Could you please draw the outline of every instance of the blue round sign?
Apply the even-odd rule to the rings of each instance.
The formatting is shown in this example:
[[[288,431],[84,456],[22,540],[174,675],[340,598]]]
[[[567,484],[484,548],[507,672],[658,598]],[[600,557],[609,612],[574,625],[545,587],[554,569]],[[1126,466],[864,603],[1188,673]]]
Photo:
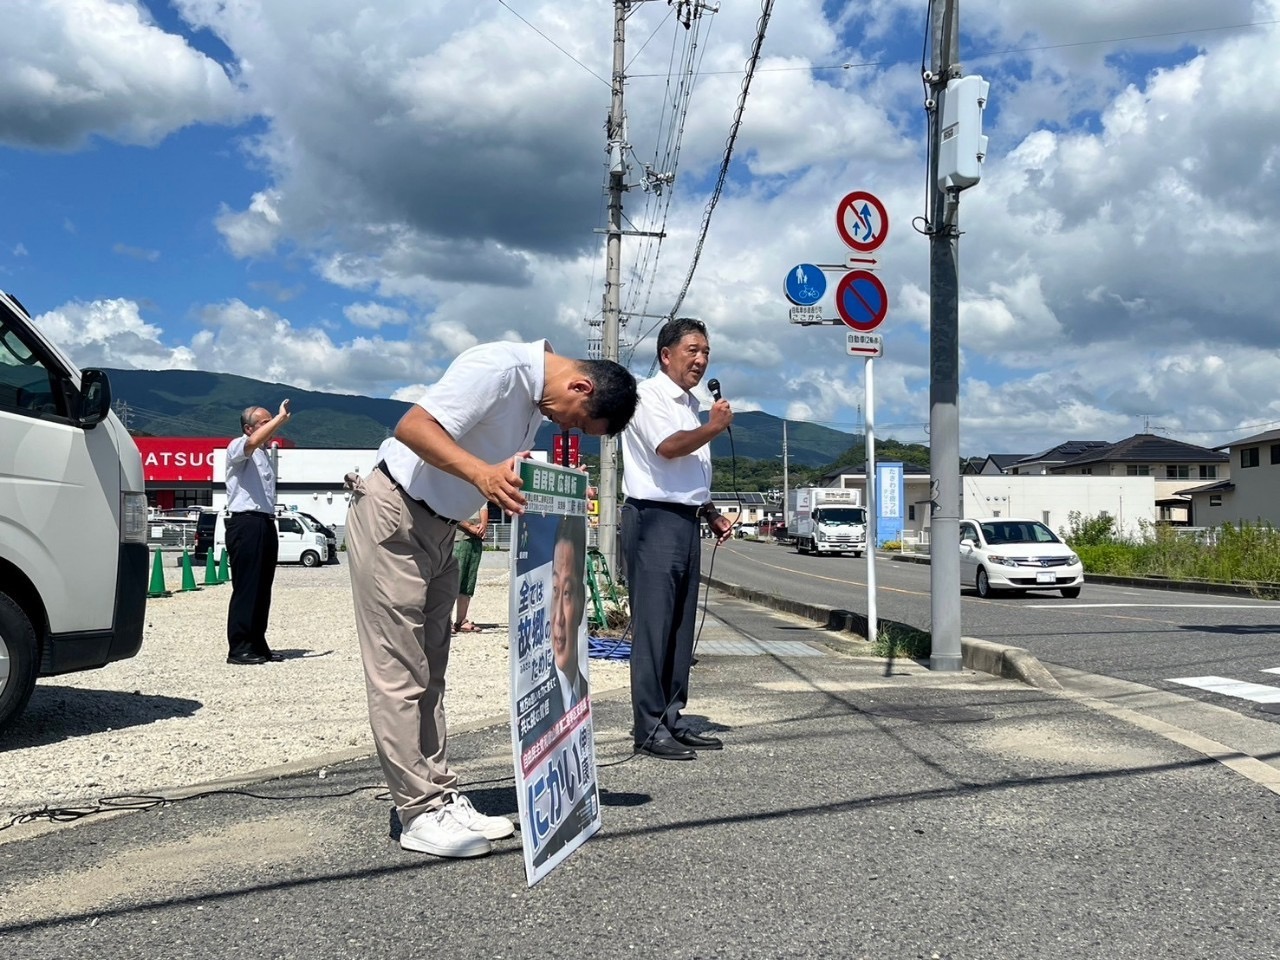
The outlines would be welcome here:
[[[784,286],[785,297],[793,304],[800,306],[809,306],[818,303],[826,293],[826,279],[822,270],[813,264],[803,263],[797,265],[788,272]]]

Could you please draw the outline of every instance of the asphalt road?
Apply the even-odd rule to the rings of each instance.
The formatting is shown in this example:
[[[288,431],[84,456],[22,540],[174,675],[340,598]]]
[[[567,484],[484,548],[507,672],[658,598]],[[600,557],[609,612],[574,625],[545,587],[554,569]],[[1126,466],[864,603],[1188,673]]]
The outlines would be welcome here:
[[[1147,685],[1192,697],[1277,723],[1280,716],[1258,701],[1172,681],[1213,676],[1263,687],[1275,686],[1275,698],[1280,701],[1280,674],[1265,672],[1280,668],[1280,603],[1241,596],[1224,596],[1087,582],[1079,599],[1066,600],[1056,591],[1001,595],[986,601],[967,588],[962,592],[961,619],[963,635],[1029,649],[1043,664]],[[867,559],[798,555],[793,549],[766,542],[732,541],[713,553],[705,548],[702,568],[716,579],[813,604],[867,612]],[[927,630],[930,623],[930,566],[881,558],[876,561],[877,616]]]

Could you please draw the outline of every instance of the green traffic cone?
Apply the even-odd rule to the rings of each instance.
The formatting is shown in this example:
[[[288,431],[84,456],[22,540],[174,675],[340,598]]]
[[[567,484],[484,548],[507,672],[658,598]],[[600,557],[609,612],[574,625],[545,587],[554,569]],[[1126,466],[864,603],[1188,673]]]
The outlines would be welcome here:
[[[189,592],[200,589],[196,586],[190,556],[185,549],[182,555],[182,581],[181,592]]]
[[[162,563],[162,551],[158,549],[156,551],[148,597],[154,598],[165,597],[170,595],[165,586],[165,581]]]
[[[219,583],[225,583],[230,581],[231,577],[228,554],[225,547],[221,549],[220,560],[220,565],[218,575]]]
[[[207,586],[214,585],[219,585],[221,582],[218,577],[215,559],[211,549],[206,552],[206,564],[203,585]]]

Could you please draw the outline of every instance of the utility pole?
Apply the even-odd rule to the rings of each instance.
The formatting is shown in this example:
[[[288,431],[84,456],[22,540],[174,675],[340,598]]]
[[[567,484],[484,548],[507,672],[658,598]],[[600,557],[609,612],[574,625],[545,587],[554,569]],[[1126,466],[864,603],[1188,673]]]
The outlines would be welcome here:
[[[602,358],[617,362],[619,358],[620,294],[620,272],[622,225],[622,196],[625,189],[625,118],[623,106],[623,88],[625,76],[625,29],[629,0],[614,0],[613,66],[611,80],[612,97],[607,127],[609,161],[607,238],[605,288],[603,298],[603,329]],[[617,544],[618,495],[617,453],[618,443],[615,437],[601,437],[598,536],[597,546],[611,570],[619,570]]]
[[[958,59],[959,0],[934,0],[931,71],[926,80],[931,90],[930,211],[930,455],[931,487],[930,561],[931,579],[931,646],[930,669],[950,672],[962,669],[958,535],[959,511],[958,313],[958,194],[938,185],[939,158],[945,134],[942,121],[948,82],[961,74]]]
[[[783,512],[783,518],[784,526],[787,522],[787,508],[789,497],[789,460],[787,430],[787,423],[784,418],[782,425],[782,443],[784,466]]]

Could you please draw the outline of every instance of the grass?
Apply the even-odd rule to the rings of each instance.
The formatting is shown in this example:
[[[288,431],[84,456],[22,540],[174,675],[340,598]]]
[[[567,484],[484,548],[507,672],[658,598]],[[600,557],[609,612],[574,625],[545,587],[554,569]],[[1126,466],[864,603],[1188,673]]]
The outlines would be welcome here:
[[[881,621],[878,626],[877,636],[872,646],[872,653],[877,656],[887,658],[925,659],[931,655],[931,635],[927,632],[899,623]]]
[[[1144,525],[1137,537],[1118,537],[1108,528],[1098,529],[1096,520],[1072,513],[1072,529],[1062,531],[1067,542],[1080,557],[1088,573],[1229,583],[1262,584],[1280,584],[1280,533],[1268,523],[1227,525],[1204,531],[1183,531],[1173,527]]]

